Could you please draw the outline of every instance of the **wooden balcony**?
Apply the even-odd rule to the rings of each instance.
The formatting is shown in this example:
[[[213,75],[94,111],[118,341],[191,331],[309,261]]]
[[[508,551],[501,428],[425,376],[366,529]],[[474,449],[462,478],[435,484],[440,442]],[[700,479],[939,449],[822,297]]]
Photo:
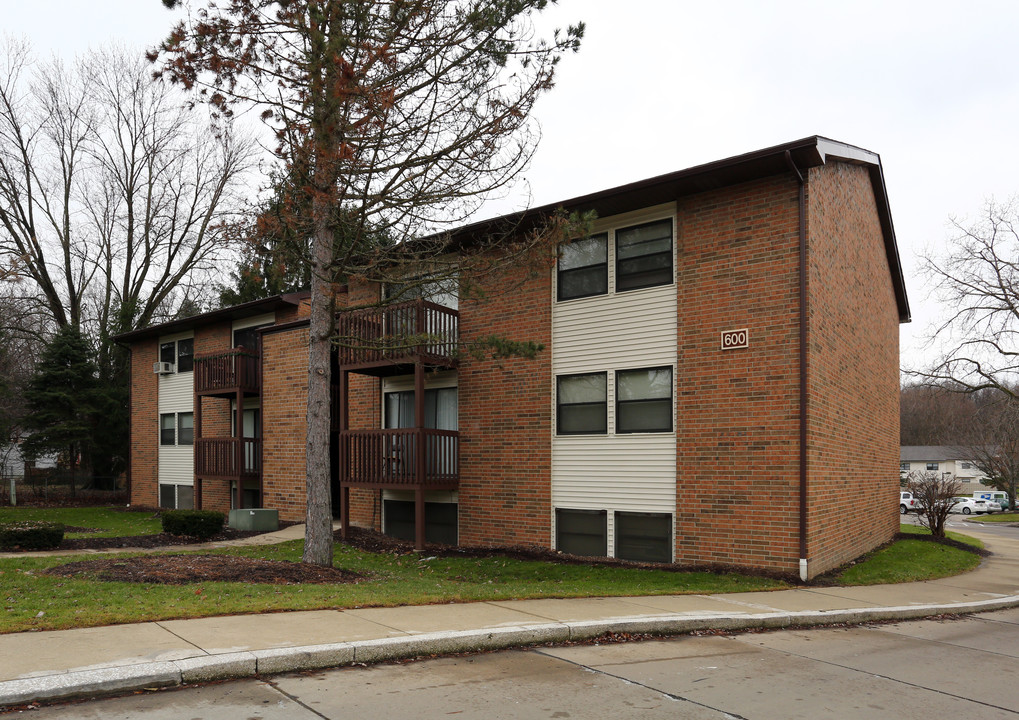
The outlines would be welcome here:
[[[228,438],[196,438],[194,452],[195,473],[198,478],[214,478],[243,479],[258,478],[261,472],[261,438],[238,438],[230,437]]]
[[[350,487],[361,487],[399,489],[457,489],[459,482],[459,433],[455,431],[413,428],[399,429],[348,430],[339,433],[339,471],[341,484]]]
[[[343,312],[338,317],[337,355],[339,367],[374,375],[384,375],[405,372],[406,366],[417,363],[437,367],[455,367],[459,340],[457,311],[422,299],[376,308],[367,308]]]
[[[242,348],[222,352],[198,355],[194,361],[194,389],[196,394],[227,397],[239,393],[247,395],[256,395],[260,393],[261,379],[259,354]]]

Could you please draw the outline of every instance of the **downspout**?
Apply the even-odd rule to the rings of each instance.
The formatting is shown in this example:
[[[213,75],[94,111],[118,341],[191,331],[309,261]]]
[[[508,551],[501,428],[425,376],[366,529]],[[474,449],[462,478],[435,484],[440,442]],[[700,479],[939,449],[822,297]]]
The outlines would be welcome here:
[[[127,364],[128,370],[128,401],[127,405],[128,419],[128,445],[125,471],[126,479],[127,501],[127,507],[130,507],[132,498],[132,458],[133,454],[132,450],[133,436],[133,387],[134,383],[133,352],[133,346],[117,342],[117,344],[126,349],[128,354]]]
[[[800,579],[805,582],[808,578],[807,503],[808,456],[807,449],[808,393],[807,342],[808,305],[807,284],[806,212],[805,207],[805,178],[793,161],[790,151],[786,149],[785,154],[786,162],[798,180],[799,286],[799,421],[800,425],[799,440],[799,571]]]

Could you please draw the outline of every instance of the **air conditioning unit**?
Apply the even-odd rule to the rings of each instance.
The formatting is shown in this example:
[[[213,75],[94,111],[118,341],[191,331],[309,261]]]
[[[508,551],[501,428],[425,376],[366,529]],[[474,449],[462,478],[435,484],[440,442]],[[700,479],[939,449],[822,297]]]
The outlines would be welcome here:
[[[153,366],[153,373],[161,375],[174,373],[174,364],[167,362],[155,362]]]

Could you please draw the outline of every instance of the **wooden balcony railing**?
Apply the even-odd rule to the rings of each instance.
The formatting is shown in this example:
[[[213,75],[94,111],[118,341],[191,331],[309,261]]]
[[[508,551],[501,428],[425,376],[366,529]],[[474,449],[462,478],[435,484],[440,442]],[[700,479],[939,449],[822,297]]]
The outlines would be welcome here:
[[[259,392],[261,380],[259,356],[253,352],[240,347],[229,351],[195,356],[194,364],[194,387],[196,393],[223,391],[236,391]]]
[[[200,438],[195,441],[194,463],[196,476],[208,478],[224,478],[257,477],[261,472],[261,438]]]
[[[349,430],[339,433],[341,482],[345,484],[382,487],[422,487],[436,489],[453,489],[459,485],[459,434],[456,430],[412,429]]]
[[[340,313],[338,320],[338,359],[341,366],[361,366],[376,363],[410,361],[419,358],[427,362],[451,364],[457,354],[458,338],[458,311],[421,299],[382,307],[359,309]]]

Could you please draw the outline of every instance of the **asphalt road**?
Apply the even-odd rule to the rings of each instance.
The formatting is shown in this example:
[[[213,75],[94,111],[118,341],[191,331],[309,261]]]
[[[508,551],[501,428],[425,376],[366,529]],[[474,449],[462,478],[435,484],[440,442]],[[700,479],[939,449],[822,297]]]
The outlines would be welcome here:
[[[359,667],[235,682],[30,710],[32,718],[187,720],[338,720],[350,718],[461,718],[467,719],[564,718],[659,718],[783,720],[835,718],[864,720],[959,717],[976,720],[1019,716],[1019,608],[957,618],[850,627],[682,637],[615,644],[541,648],[366,667]]]
[[[982,516],[966,516],[960,513],[954,513],[949,515],[946,528],[952,531],[972,534],[978,537],[983,534],[994,536],[1009,537],[1019,539],[1019,524],[971,521],[967,518],[978,518]],[[900,516],[900,520],[904,523],[919,524],[917,514],[910,513],[904,516]]]

